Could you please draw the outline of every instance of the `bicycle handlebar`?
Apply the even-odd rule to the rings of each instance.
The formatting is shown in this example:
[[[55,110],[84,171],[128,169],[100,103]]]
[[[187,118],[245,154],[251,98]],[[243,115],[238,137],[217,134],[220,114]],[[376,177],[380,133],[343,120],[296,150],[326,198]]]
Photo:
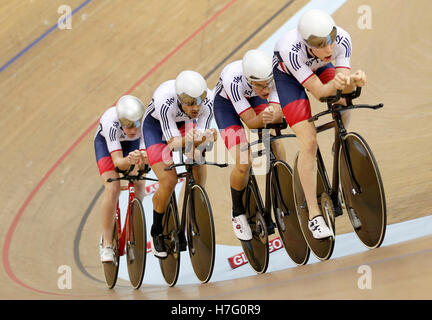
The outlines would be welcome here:
[[[128,175],[134,170],[135,166],[136,165],[131,165],[128,169],[124,170],[122,170],[117,167],[115,167],[115,172],[123,174],[123,176],[118,178],[109,178],[108,177],[107,182],[112,182],[122,180],[133,181],[144,180],[159,181],[156,179],[150,178],[143,176],[143,175],[148,173],[151,169],[149,165],[145,164],[144,168],[139,170],[138,171],[137,175]]]
[[[163,170],[168,171],[169,171],[173,169],[174,168],[182,166],[188,166],[192,167],[198,165],[212,165],[220,167],[221,168],[226,167],[229,165],[226,163],[222,163],[224,164],[212,162],[206,162],[206,161],[202,163],[197,162],[187,163],[180,163],[174,164]]]
[[[341,98],[345,98],[354,99],[360,96],[362,88],[363,87],[356,87],[356,90],[350,93],[343,94],[341,89],[336,91],[336,95],[332,96],[325,97],[321,97],[320,100],[321,102],[325,102],[329,104],[332,104],[336,102]]]
[[[320,98],[320,102],[326,102],[328,105],[328,109],[313,116],[307,120],[310,122],[317,121],[321,116],[332,113],[336,112],[340,112],[351,109],[367,108],[372,109],[378,109],[384,107],[383,103],[375,105],[365,105],[367,104],[352,105],[351,101],[356,98],[360,96],[362,87],[357,87],[355,91],[343,95],[341,90],[337,90],[336,95],[334,96],[324,97]],[[347,106],[339,104],[333,104],[341,98],[346,98],[349,102]]]

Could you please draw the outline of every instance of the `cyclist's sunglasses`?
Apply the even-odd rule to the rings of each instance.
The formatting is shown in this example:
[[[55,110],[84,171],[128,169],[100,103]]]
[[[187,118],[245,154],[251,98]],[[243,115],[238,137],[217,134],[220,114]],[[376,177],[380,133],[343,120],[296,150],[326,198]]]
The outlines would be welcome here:
[[[127,128],[128,129],[132,128],[136,128],[140,127],[141,123],[141,119],[140,119],[136,121],[132,121],[127,119],[121,118],[123,119],[119,119],[120,122],[123,128]]]
[[[189,106],[197,105],[198,106],[202,104],[205,99],[207,95],[207,91],[204,91],[201,95],[201,96],[194,98],[195,97],[191,97],[185,93],[178,95],[179,98],[181,103],[184,105]]]
[[[336,39],[337,31],[336,27],[333,27],[333,28],[329,35],[325,37],[319,37],[312,35],[307,39],[305,40],[308,45],[308,46],[316,48],[322,48],[333,43]]]
[[[273,76],[271,79],[264,81],[255,81],[252,79],[249,80],[251,86],[256,88],[261,89],[271,88],[273,85]]]

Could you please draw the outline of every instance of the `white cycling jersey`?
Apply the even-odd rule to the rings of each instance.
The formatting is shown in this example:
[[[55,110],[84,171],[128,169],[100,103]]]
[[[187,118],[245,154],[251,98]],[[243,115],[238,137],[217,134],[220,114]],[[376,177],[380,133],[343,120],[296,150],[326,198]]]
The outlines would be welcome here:
[[[242,66],[242,59],[231,63],[224,67],[221,73],[220,78],[215,88],[215,95],[218,94],[222,97],[231,101],[236,111],[239,115],[249,109],[251,106],[247,99],[258,95],[253,90],[251,86],[243,75]],[[268,101],[272,103],[279,103],[279,100],[275,86],[273,85]]]
[[[122,150],[121,143],[123,141],[132,141],[140,139],[140,150],[145,150],[145,146],[143,140],[141,137],[141,130],[137,130],[137,134],[133,138],[129,138],[123,130],[119,121],[117,117],[116,109],[115,105],[106,110],[100,118],[99,127],[96,133],[96,135],[99,133],[105,138],[107,145],[108,150],[110,153]]]
[[[178,122],[186,122],[194,120],[196,121],[195,129],[203,132],[205,130],[210,128],[211,121],[213,117],[213,104],[214,98],[212,90],[207,89],[207,96],[201,106],[200,110],[196,119],[191,119],[183,110],[180,102],[177,96],[175,88],[175,80],[168,80],[160,85],[155,91],[152,99],[145,113],[144,118],[151,116],[160,121],[161,127],[166,141],[169,141],[172,137],[181,136],[180,132],[177,125]]]
[[[274,52],[273,63],[280,71],[293,76],[302,84],[313,75],[318,68],[325,66],[328,62],[320,60],[309,53],[305,42],[302,38],[297,29],[293,29],[288,32],[276,43]],[[335,41],[335,45],[331,59],[334,63],[335,68],[351,68],[350,63],[350,59],[352,51],[352,45],[350,35],[343,29],[337,26],[337,35]]]

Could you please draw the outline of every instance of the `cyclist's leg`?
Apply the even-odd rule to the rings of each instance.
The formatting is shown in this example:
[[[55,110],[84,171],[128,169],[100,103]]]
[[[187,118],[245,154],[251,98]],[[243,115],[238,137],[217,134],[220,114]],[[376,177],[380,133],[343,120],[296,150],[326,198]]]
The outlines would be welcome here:
[[[118,174],[114,170],[114,165],[106,144],[105,138],[99,134],[97,134],[94,141],[96,159],[97,163],[104,187],[104,192],[102,196],[101,211],[101,221],[102,227],[103,247],[112,245],[112,241],[114,222],[114,217],[120,192],[120,182],[118,181],[108,183],[107,178],[118,178]]]
[[[175,169],[168,171],[164,170],[172,164],[172,153],[167,144],[163,139],[163,134],[158,120],[153,118],[151,115],[147,115],[143,122],[143,136],[146,147],[148,161],[150,166],[159,180],[159,187],[153,197],[153,210],[160,214],[162,216],[166,209],[172,192],[177,182],[177,175]],[[161,226],[157,225],[151,229],[155,227],[159,230]],[[162,221],[158,217],[157,222]]]
[[[192,170],[195,181],[195,182],[203,187],[205,186],[207,175],[207,167],[204,165],[197,165],[199,166],[194,166]]]
[[[230,174],[230,186],[232,201],[232,215],[234,231],[239,238],[240,234],[247,234],[242,240],[248,240],[252,237],[249,225],[247,224],[243,202],[243,196],[249,177],[248,175],[251,164],[250,154],[248,149],[242,151],[247,144],[247,140],[245,132],[239,116],[229,100],[223,98],[216,94],[214,104],[215,118],[222,138],[232,158],[235,159],[235,165]],[[240,223],[238,230],[234,225],[236,221]]]
[[[316,216],[321,214],[317,201],[316,192],[317,185],[316,184],[317,179],[316,178],[317,173],[316,160],[317,141],[316,140],[316,130],[314,124],[307,121],[302,121],[292,126],[292,129],[296,135],[299,147],[298,168],[299,175],[308,207],[309,213],[309,220],[312,220]]]
[[[307,121],[311,116],[311,110],[310,103],[303,86],[292,76],[287,75],[274,68],[275,82],[285,119],[296,135],[299,146],[298,171],[303,190],[307,203],[309,215],[309,220],[313,219],[313,224],[317,223],[315,217],[319,218],[318,224],[325,235],[329,234],[329,228],[325,225],[325,221],[318,216],[322,215],[318,205],[316,194],[316,180],[317,176],[316,155],[317,147],[316,130],[314,124]]]

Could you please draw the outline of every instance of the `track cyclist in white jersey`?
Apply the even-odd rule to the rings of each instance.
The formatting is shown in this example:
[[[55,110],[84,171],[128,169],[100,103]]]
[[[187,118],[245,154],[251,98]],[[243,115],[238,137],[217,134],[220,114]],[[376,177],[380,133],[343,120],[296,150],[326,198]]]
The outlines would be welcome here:
[[[170,197],[177,183],[177,176],[176,169],[165,171],[172,163],[172,151],[186,146],[186,141],[193,141],[193,148],[197,147],[209,141],[214,142],[217,137],[217,129],[210,129],[210,124],[213,117],[213,92],[207,88],[206,80],[198,73],[189,69],[180,73],[175,80],[170,80],[163,83],[155,90],[152,100],[148,107],[144,117],[142,130],[147,152],[149,164],[159,180],[159,187],[153,197],[153,223],[151,229],[151,245],[153,254],[162,260],[168,256],[163,238],[163,228],[162,223],[163,215],[168,205]],[[206,167],[199,165],[193,167],[193,175],[198,184],[204,185],[206,178]],[[185,234],[179,234],[180,247],[185,249]]]
[[[102,198],[102,247],[100,253],[102,262],[110,262],[114,261],[114,253],[112,245],[112,241],[114,225],[114,216],[120,193],[120,181],[108,183],[106,179],[113,178],[118,178],[119,174],[113,170],[117,167],[122,170],[126,170],[132,165],[137,165],[132,173],[136,173],[139,168],[142,169],[147,161],[140,128],[142,119],[145,111],[145,105],[137,98],[130,95],[125,95],[118,100],[116,106],[111,107],[104,112],[100,119],[99,127],[95,136],[94,143],[97,165],[104,184],[104,192]],[[134,184],[137,198],[142,200],[145,194],[145,181],[135,181]]]
[[[280,109],[278,97],[274,87],[272,57],[261,50],[253,50],[247,51],[242,60],[235,61],[225,66],[221,73],[219,81],[215,89],[215,99],[214,106],[215,118],[222,138],[231,155],[236,161],[230,176],[230,185],[232,201],[232,222],[234,233],[239,240],[247,241],[252,239],[252,233],[246,217],[243,202],[243,196],[249,177],[249,171],[252,162],[249,150],[244,148],[248,144],[243,123],[250,129],[262,128],[268,123],[272,122],[277,123],[283,121],[283,115]],[[274,148],[278,158],[284,157],[284,151],[281,144],[275,143]],[[266,222],[269,234],[274,233],[274,226],[270,216],[266,214]]]
[[[316,163],[317,141],[315,124],[307,121],[311,116],[311,109],[306,90],[310,92],[316,99],[337,94],[335,90],[341,90],[345,93],[352,92],[356,86],[364,86],[366,79],[365,73],[361,70],[351,73],[350,59],[352,52],[352,47],[350,35],[336,24],[330,15],[320,10],[311,10],[304,13],[300,19],[297,28],[290,31],[281,38],[276,44],[274,54],[274,76],[281,107],[285,118],[297,137],[299,148],[298,168],[300,179],[306,199],[309,212],[309,228],[315,238],[321,239],[333,236],[321,214],[317,201],[316,192],[316,176],[317,172]],[[344,125],[348,125],[350,114],[347,110],[343,116]],[[340,103],[344,103],[343,99]]]

